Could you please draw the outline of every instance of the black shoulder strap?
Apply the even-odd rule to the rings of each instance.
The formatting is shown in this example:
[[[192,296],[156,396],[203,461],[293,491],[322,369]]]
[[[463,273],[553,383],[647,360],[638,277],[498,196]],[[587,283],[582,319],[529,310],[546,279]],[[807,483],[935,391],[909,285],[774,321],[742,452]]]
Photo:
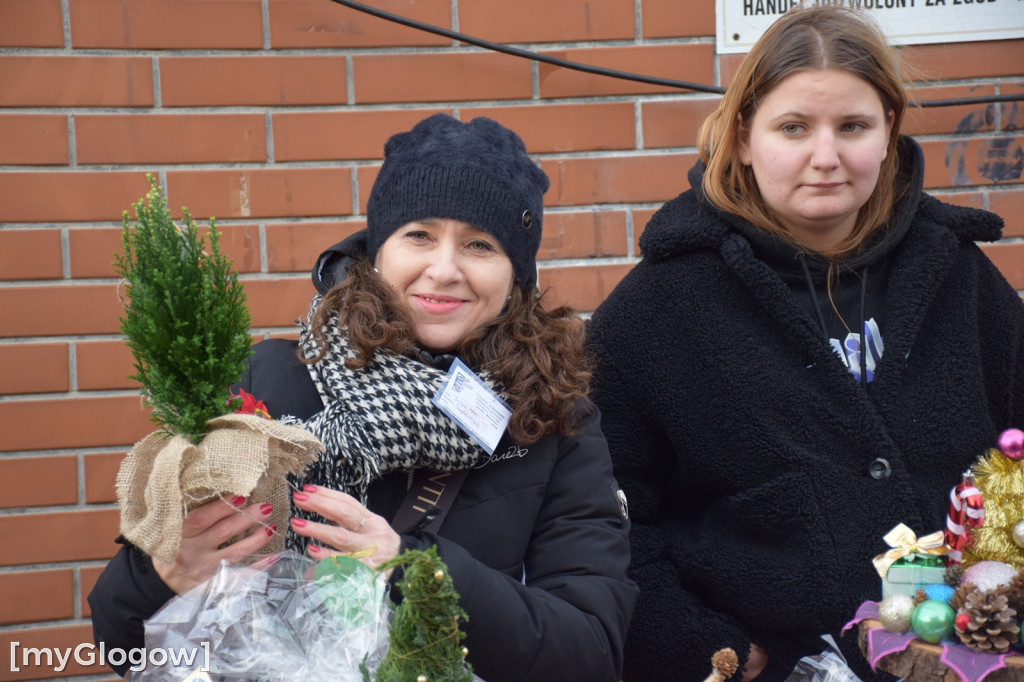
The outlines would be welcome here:
[[[412,483],[391,524],[393,529],[400,534],[407,534],[417,531],[437,532],[450,508],[469,471],[469,469],[449,472],[440,472],[424,469],[417,469],[414,474]]]

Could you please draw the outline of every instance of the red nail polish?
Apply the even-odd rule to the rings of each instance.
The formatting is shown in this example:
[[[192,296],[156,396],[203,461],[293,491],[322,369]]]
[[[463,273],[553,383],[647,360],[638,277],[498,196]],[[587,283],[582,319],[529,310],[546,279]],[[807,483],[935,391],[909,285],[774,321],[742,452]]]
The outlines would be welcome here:
[[[294,494],[293,492],[293,498],[298,501],[306,501],[308,500],[308,496],[304,494],[299,492],[295,492]]]
[[[266,516],[270,515],[273,510],[273,507],[270,503],[261,505],[259,510],[262,515]]]
[[[273,536],[276,531],[277,527],[276,525],[272,525],[268,527],[263,528],[268,536],[269,537],[273,537]]]
[[[309,484],[304,484],[302,487],[303,490],[310,493],[314,493],[318,490],[317,486]]]
[[[240,507],[244,505],[247,499],[243,496],[235,496],[230,500],[230,504],[235,507]]]
[[[314,545],[310,545],[308,548],[311,553],[318,553],[323,550],[322,549],[321,547]]]
[[[307,526],[307,522],[302,519],[293,518],[292,521],[293,526],[297,528],[303,528]]]

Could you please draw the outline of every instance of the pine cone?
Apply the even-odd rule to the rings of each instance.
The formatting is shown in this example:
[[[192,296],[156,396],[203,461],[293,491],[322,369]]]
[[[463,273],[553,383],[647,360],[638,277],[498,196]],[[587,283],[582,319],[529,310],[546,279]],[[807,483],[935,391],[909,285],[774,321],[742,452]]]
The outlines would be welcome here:
[[[919,588],[916,592],[913,598],[914,604],[916,606],[928,600],[929,598],[927,594],[923,588]]]
[[[959,613],[968,615],[970,619],[964,631],[958,626],[954,629],[962,643],[978,651],[989,653],[1004,653],[1018,640],[1020,629],[1016,619],[1016,610],[1009,605],[1005,588],[985,592],[975,589],[969,593],[963,606],[959,609]]]
[[[1024,613],[1024,568],[1018,571],[1007,587],[1006,592],[1009,601],[1009,605],[1015,609],[1018,614]]]
[[[946,584],[954,588],[956,588],[960,586],[964,570],[961,564],[951,563],[947,567],[945,573],[944,580]]]

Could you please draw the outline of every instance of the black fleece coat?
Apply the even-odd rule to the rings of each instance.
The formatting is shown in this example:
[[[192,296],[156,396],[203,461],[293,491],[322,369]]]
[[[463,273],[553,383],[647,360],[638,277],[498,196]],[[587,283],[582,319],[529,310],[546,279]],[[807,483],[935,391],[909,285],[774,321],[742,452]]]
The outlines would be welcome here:
[[[818,322],[771,266],[756,257],[748,239],[692,189],[664,205],[651,220],[640,240],[644,257],[593,315],[588,342],[598,361],[593,397],[601,409],[616,474],[631,503],[633,576],[641,589],[627,641],[624,679],[628,682],[701,680],[708,674],[712,652],[730,646],[744,663],[752,641],[767,649],[771,661],[759,680],[784,680],[799,657],[823,651],[822,633],[832,633],[863,678],[873,679],[856,647],[856,633],[838,634],[863,600],[881,598],[880,580],[870,559],[887,548],[881,537],[901,521],[921,535],[943,528],[949,491],[964,470],[1010,426],[1024,426],[1024,304],[974,242],[999,239],[1002,221],[988,212],[944,204],[914,188],[905,209],[911,212],[905,235],[886,257],[892,259],[885,302],[884,353],[873,382],[864,390],[830,348]]]
[[[582,400],[578,410],[583,426],[575,436],[545,438],[530,446],[518,446],[506,435],[495,450],[492,462],[469,473],[437,534],[420,532],[402,536],[402,548],[426,549],[434,544],[448,567],[468,620],[462,627],[474,672],[488,682],[612,682],[620,678],[624,637],[638,589],[626,576],[629,563],[628,521],[622,513],[598,410]],[[126,649],[143,646],[143,622],[173,596],[140,549],[125,546],[106,567],[89,597],[96,641]],[[274,338],[257,345],[241,387],[264,401],[274,418],[287,414],[304,419],[323,408],[306,366],[296,360],[296,342]],[[370,486],[368,509],[392,520],[405,495],[411,474],[396,472]]]

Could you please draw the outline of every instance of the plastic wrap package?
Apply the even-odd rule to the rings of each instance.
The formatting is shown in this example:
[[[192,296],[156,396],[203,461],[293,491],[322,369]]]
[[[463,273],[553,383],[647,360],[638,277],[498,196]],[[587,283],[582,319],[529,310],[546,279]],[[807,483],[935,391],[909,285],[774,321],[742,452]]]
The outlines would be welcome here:
[[[793,672],[786,678],[785,682],[861,682],[860,678],[850,669],[834,640],[830,635],[822,636],[828,646],[821,654],[802,658],[797,664]]]
[[[389,607],[385,604],[386,584],[382,576],[351,558],[341,557],[318,562],[290,551],[247,566],[223,563],[214,578],[173,599],[145,623],[146,650],[160,649],[166,652],[197,651],[199,655],[190,661],[175,662],[170,655],[166,664],[133,672],[132,681],[183,680],[205,668],[206,678],[228,682],[274,682],[280,680],[315,679],[362,682],[361,663],[373,671],[387,650]]]

